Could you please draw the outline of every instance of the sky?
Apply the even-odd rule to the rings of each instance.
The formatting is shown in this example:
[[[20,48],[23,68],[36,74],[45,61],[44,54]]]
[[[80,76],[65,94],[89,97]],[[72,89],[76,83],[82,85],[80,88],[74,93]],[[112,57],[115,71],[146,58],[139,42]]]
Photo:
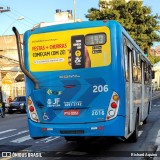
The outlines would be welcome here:
[[[4,7],[5,10],[8,7],[10,7],[10,12],[6,12],[0,13],[0,36],[5,35],[13,35],[12,28],[12,26],[16,26],[20,33],[22,34],[27,30],[28,30],[34,27],[32,26],[41,22],[53,22],[54,20],[55,9],[60,9],[63,11],[70,10],[74,11],[74,0],[28,0],[24,1],[20,0],[0,0],[0,7]],[[98,3],[99,5],[99,0],[76,0],[76,17],[77,19],[81,19],[83,21],[87,21],[89,20],[84,17],[88,13],[87,10],[93,7],[95,8],[99,8]],[[160,16],[160,10],[159,6],[160,0],[143,0],[143,4],[146,6],[150,6],[153,14],[154,14],[158,13]],[[24,19],[21,18],[24,17]],[[20,20],[17,19],[22,19]]]

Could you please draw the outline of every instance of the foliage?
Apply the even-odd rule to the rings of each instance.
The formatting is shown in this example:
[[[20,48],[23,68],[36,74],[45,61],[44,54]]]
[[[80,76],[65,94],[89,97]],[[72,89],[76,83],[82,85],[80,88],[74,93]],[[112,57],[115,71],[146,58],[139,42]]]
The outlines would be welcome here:
[[[160,61],[160,57],[154,55],[157,54],[155,53],[152,55],[149,54],[148,57],[151,63],[154,64]]]
[[[128,32],[135,41],[141,48],[142,50],[146,47],[148,46],[148,47],[152,46],[153,42],[156,41],[160,41],[160,37],[158,34],[160,27],[159,23],[160,17],[158,14],[154,15],[151,14],[151,8],[143,5],[142,1],[136,1],[132,0],[128,2],[125,2],[125,0],[113,0],[109,2],[103,1],[102,0],[99,4],[100,9],[92,8],[88,10],[88,14],[86,16],[90,21],[97,20],[109,19],[109,20],[113,19],[118,21]]]

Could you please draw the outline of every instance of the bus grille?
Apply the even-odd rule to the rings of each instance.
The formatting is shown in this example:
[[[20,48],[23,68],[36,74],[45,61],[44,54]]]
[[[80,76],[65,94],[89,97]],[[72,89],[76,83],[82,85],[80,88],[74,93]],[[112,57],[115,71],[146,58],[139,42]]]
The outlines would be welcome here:
[[[61,130],[60,133],[63,134],[84,134],[84,130]]]

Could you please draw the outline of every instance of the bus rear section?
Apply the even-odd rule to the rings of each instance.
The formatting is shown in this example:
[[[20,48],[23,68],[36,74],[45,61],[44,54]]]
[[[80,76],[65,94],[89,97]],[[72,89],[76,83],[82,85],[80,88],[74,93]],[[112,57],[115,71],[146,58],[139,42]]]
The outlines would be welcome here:
[[[114,89],[114,84],[112,76],[111,46],[110,35],[110,29],[101,22],[99,23],[95,23],[94,27],[92,26],[86,26],[85,23],[79,24],[78,28],[76,24],[69,24],[40,28],[34,31],[26,31],[24,38],[25,43],[24,47],[25,67],[33,77],[37,80],[39,87],[35,89],[32,80],[26,76],[26,92],[28,100],[28,120],[30,135],[34,138],[38,137],[57,136],[124,136],[125,124],[125,119],[124,115],[119,115],[119,110],[122,104],[120,101],[120,95]]]

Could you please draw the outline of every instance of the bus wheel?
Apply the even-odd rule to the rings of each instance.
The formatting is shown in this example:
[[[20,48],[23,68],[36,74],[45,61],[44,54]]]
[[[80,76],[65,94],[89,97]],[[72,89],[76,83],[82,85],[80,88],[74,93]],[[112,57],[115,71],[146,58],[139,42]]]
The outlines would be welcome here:
[[[79,142],[85,139],[83,138],[85,137],[75,136],[71,137],[73,136],[67,136],[65,137],[64,137],[66,141],[75,141]]]
[[[138,134],[139,122],[139,114],[137,113],[136,115],[135,128],[134,132],[132,134],[129,138],[129,140],[132,144],[133,143],[137,142],[138,138]]]

